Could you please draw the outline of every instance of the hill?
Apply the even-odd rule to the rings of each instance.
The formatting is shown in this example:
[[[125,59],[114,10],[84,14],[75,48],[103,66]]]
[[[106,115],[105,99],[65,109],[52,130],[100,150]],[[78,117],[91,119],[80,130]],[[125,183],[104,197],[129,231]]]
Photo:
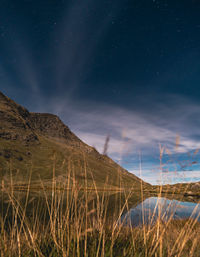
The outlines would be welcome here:
[[[62,183],[69,174],[75,177],[77,182],[81,185],[86,179],[89,186],[92,185],[94,180],[98,186],[103,186],[107,180],[108,185],[115,187],[119,186],[138,189],[140,188],[141,180],[121,167],[106,155],[102,155],[94,148],[86,144],[77,137],[56,115],[45,113],[32,113],[0,92],[0,176],[3,181],[14,181],[14,183],[24,183],[31,177],[33,181],[39,181],[40,179],[48,181],[53,176]],[[149,184],[143,182],[143,186],[148,188]]]

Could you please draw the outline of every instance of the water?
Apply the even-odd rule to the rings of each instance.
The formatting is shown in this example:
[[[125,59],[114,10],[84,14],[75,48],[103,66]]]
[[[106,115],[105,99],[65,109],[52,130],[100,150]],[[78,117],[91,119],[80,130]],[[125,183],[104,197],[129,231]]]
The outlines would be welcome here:
[[[200,205],[198,204],[193,203],[189,202],[183,202],[175,200],[170,200],[166,198],[162,197],[158,198],[159,197],[151,197],[142,202],[136,206],[137,207],[131,209],[121,217],[121,221],[125,225],[136,226],[144,224],[153,224],[160,216],[163,221],[166,221],[172,218],[173,219],[182,219],[189,218],[198,219],[199,222],[200,220]]]

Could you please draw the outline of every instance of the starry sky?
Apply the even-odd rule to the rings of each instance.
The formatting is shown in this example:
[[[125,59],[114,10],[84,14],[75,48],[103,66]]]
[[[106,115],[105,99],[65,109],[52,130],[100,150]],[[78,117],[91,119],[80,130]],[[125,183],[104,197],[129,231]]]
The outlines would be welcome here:
[[[87,0],[50,0],[46,1],[32,0],[0,0],[0,90],[5,94],[30,110],[37,112],[48,112],[56,114],[85,142],[95,147],[99,152],[103,152],[105,141],[109,138],[107,154],[127,169],[152,184],[200,181],[200,128],[200,2],[196,0]]]

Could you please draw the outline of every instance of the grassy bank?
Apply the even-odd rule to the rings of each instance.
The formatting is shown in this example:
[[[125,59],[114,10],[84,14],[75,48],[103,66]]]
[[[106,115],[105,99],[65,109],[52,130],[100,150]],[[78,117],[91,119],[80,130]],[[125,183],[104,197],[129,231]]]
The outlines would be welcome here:
[[[48,180],[48,186],[42,181],[40,181],[40,190],[31,190],[31,179],[22,192],[16,189],[11,179],[9,185],[3,185],[1,189],[0,234],[0,250],[1,256],[55,256],[76,256],[80,257],[89,256],[103,257],[110,256],[181,256],[200,256],[200,251],[198,245],[200,238],[200,224],[195,220],[190,219],[179,221],[171,220],[164,222],[159,218],[155,224],[145,225],[138,227],[125,226],[120,221],[120,217],[124,213],[131,207],[135,206],[148,196],[141,183],[141,191],[134,191],[134,188],[128,190],[120,187],[115,193],[113,189],[109,191],[109,187],[105,182],[105,186],[99,190],[93,181],[93,188],[89,188],[85,178],[85,184],[78,188],[75,178],[69,175],[61,186],[60,182],[53,178],[51,182]]]

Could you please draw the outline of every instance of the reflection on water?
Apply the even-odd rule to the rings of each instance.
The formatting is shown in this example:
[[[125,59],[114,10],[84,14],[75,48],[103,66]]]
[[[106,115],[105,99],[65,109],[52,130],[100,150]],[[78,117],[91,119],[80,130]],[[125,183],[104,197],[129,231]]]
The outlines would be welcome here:
[[[170,200],[166,198],[151,197],[147,199],[142,203],[141,203],[134,208],[131,209],[121,217],[121,221],[125,225],[135,226],[145,224],[152,224],[156,221],[159,216],[162,220],[166,221],[170,219],[170,218],[177,219],[189,218],[190,217],[194,219],[198,219],[199,222],[200,220],[200,206],[197,204],[189,202],[183,202],[175,200]]]

